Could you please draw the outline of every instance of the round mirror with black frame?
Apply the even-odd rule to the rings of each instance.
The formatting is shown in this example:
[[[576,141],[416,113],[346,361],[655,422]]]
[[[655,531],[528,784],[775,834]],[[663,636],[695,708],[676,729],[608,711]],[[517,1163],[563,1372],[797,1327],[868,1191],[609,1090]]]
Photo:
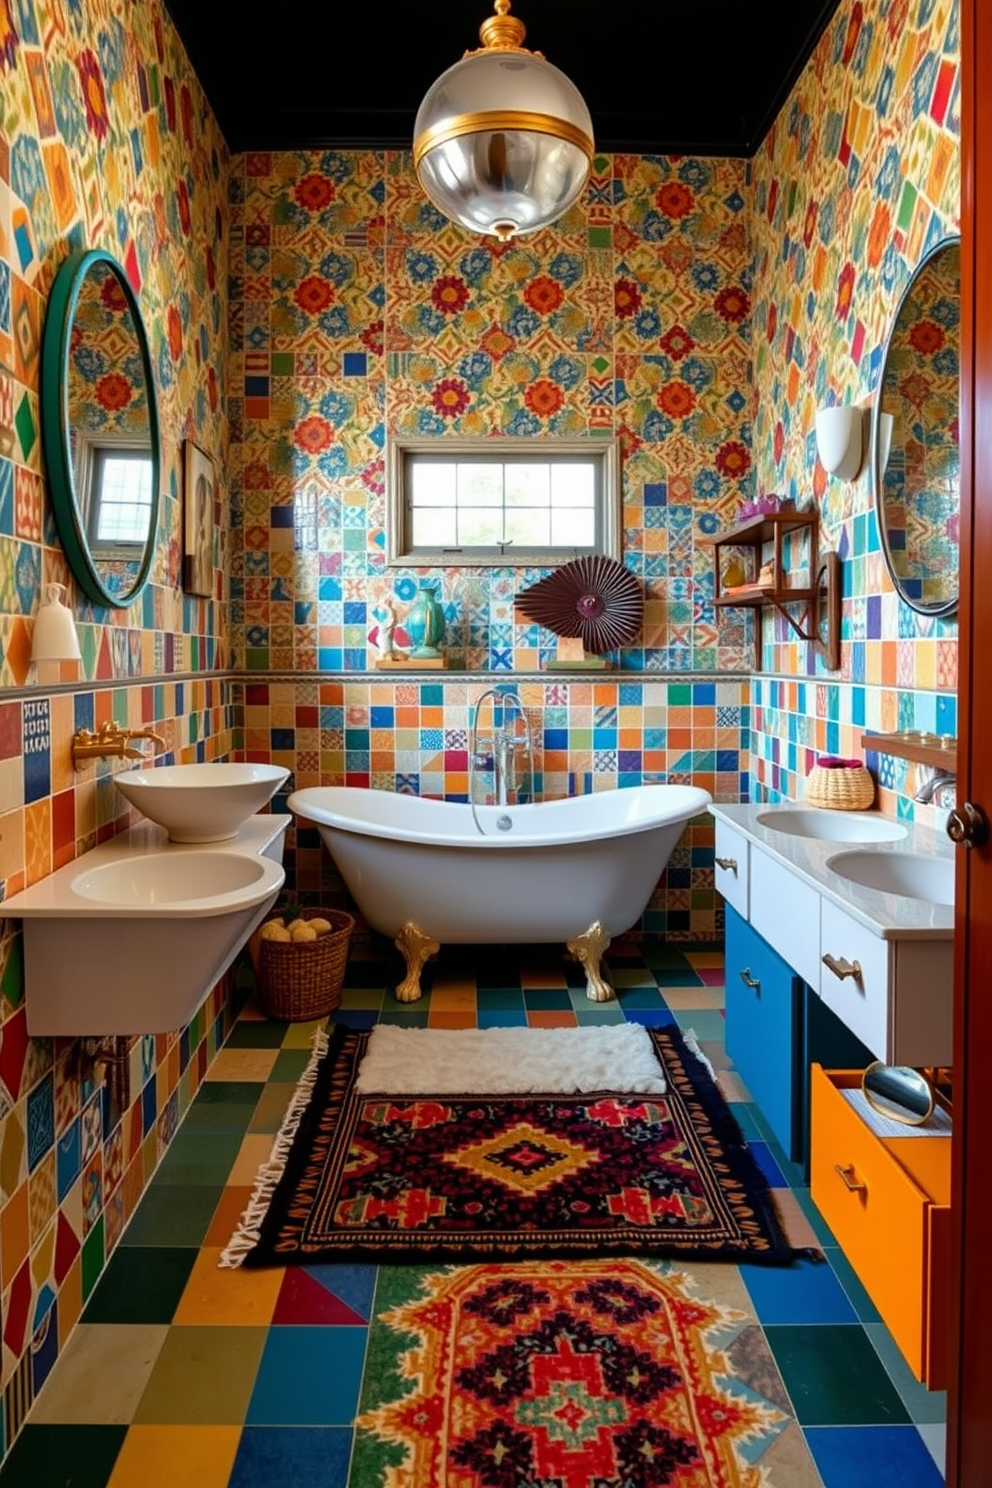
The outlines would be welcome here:
[[[933,616],[949,616],[957,610],[959,563],[960,238],[951,236],[936,244],[918,263],[899,301],[885,349],[872,419],[871,466],[876,515],[888,572],[901,599],[913,610]]]
[[[148,342],[137,299],[121,265],[108,252],[98,249],[73,252],[57,272],[47,309],[42,346],[42,437],[57,530],[76,581],[91,600],[106,606],[127,607],[138,598],[148,578],[155,551],[160,500],[160,447],[156,397]]]

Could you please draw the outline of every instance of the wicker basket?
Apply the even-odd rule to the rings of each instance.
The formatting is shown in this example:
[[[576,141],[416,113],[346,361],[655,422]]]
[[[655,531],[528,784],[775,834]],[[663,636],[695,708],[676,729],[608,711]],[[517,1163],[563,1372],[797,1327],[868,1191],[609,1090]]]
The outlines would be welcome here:
[[[301,911],[297,917],[305,920],[325,918],[333,927],[315,940],[297,942],[260,939],[259,976],[261,997],[265,1010],[270,1017],[284,1021],[309,1021],[324,1017],[339,1006],[351,935],[354,925],[353,916],[343,911],[316,908]]]
[[[869,808],[873,804],[875,787],[872,776],[864,765],[832,767],[818,765],[811,768],[806,781],[806,799],[813,806],[838,810],[861,810]]]

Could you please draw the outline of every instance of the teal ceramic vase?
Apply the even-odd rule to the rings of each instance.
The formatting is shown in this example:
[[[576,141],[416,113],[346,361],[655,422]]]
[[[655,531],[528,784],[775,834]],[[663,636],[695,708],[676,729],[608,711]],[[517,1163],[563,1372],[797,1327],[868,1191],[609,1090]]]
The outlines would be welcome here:
[[[405,618],[404,625],[412,643],[409,653],[410,659],[432,659],[440,657],[439,645],[444,635],[446,623],[444,612],[431,581],[421,580],[418,593]]]

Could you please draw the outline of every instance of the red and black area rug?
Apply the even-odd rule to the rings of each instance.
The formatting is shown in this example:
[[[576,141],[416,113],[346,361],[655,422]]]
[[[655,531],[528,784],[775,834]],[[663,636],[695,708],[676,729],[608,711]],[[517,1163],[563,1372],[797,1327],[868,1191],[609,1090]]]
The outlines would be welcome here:
[[[572,1094],[390,1096],[388,1091],[358,1094],[355,1079],[371,1034],[337,1026],[325,1054],[316,1057],[222,1264],[258,1266],[359,1259],[375,1261],[545,1259],[590,1256],[643,1255],[788,1264],[795,1258],[777,1217],[768,1185],[709,1072],[673,1026],[649,1030],[668,1086],[662,1095],[634,1095],[603,1091]]]
[[[766,1342],[752,1315],[729,1297],[712,1297],[713,1269],[699,1283],[668,1264],[617,1259],[381,1269],[367,1352],[349,1483],[364,1488],[536,1488],[753,1488],[776,1481],[803,1488],[819,1481]]]

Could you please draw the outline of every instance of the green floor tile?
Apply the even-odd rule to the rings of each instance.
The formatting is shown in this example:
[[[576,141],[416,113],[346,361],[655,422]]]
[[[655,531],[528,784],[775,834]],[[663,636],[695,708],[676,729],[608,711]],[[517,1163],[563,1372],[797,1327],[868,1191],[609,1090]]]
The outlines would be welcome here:
[[[0,1478],[3,1488],[105,1488],[127,1431],[124,1425],[32,1425],[28,1423],[19,1434],[4,1462]]]
[[[255,1109],[249,1127],[251,1133],[268,1133],[275,1134],[280,1128],[288,1107],[296,1091],[296,1084],[291,1082],[269,1084]]]
[[[155,1185],[179,1185],[202,1184],[221,1187],[226,1181],[239,1150],[244,1132],[240,1130],[208,1132],[182,1129],[174,1139],[158,1168],[153,1181]]]
[[[674,1014],[680,1029],[684,1032],[691,1029],[699,1042],[722,1042],[725,1035],[725,1022],[721,1011],[710,1009],[690,1009],[682,1010],[674,1009]]]
[[[163,1344],[134,1417],[135,1423],[241,1424],[245,1417],[268,1331],[265,1327],[200,1327],[180,1326],[171,1328]]]
[[[194,1101],[189,1108],[182,1125],[182,1132],[186,1134],[237,1133],[243,1135],[249,1128],[257,1103],[254,1099],[251,1103],[219,1102],[209,1102],[199,1105]],[[265,1087],[259,1087],[263,1092]]]
[[[916,1378],[884,1322],[865,1326],[865,1332],[883,1363],[914,1424],[942,1423],[946,1420],[947,1396],[945,1391],[930,1390]]]
[[[82,1315],[82,1323],[170,1323],[198,1253],[195,1247],[119,1246],[111,1258]]]
[[[586,1001],[584,1005],[574,1005],[572,1009],[580,1026],[590,1026],[622,1023],[626,1021],[621,1008],[615,1003],[594,1004]]]
[[[371,1009],[376,1010],[381,1006],[384,995],[384,988],[355,988],[347,987],[342,990],[341,997],[341,1009]]]
[[[212,1080],[208,1078],[203,1082],[189,1110],[193,1113],[200,1104],[254,1104],[265,1089],[265,1082]]]
[[[891,1424],[909,1422],[909,1414],[862,1326],[848,1324],[820,1324],[808,1326],[771,1325],[764,1331],[801,1426]]]
[[[226,1042],[227,1048],[278,1048],[282,1047],[288,1025],[284,1022],[252,1019],[237,1021]]]
[[[311,1050],[282,1049],[277,1055],[273,1065],[269,1081],[280,1082],[297,1082],[305,1070],[310,1058]]]
[[[429,1015],[427,1010],[414,1012],[383,1012],[378,1020],[380,1023],[411,1027],[427,1027]],[[397,1007],[402,1007],[402,1004],[397,1004]]]
[[[150,1246],[197,1247],[201,1245],[220,1196],[218,1187],[206,1184],[180,1185],[153,1183],[142,1198],[134,1215],[123,1233],[120,1244],[126,1246]]]

